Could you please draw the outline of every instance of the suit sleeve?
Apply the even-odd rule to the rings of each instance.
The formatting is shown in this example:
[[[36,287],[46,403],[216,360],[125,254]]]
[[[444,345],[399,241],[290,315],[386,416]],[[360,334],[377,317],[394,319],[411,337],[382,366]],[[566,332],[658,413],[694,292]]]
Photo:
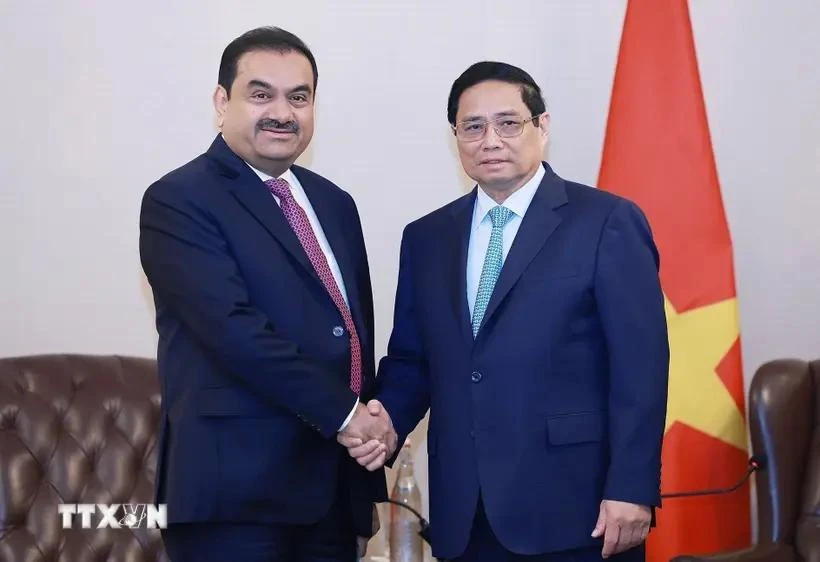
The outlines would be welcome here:
[[[380,361],[378,379],[379,390],[378,397],[390,415],[399,438],[398,452],[407,437],[425,415],[430,406],[430,395],[428,366],[417,316],[418,312],[415,303],[415,292],[413,287],[412,256],[410,238],[405,228],[401,245],[399,273],[395,303],[394,322],[386,356]]]
[[[659,278],[659,256],[646,218],[637,206],[622,200],[612,211],[603,229],[598,250],[595,284],[595,296],[607,344],[609,364],[609,424],[610,460],[604,494],[604,498],[651,506],[660,506],[661,448],[665,425],[669,362],[669,348],[663,296]]]
[[[147,278],[158,297],[158,307],[168,308],[215,359],[233,383],[241,385],[270,404],[292,413],[327,437],[334,436],[356,400],[356,395],[345,384],[317,362],[300,352],[296,344],[278,334],[267,317],[251,303],[245,283],[218,224],[209,212],[185,198],[183,190],[158,181],[146,193],[143,199],[140,221],[140,259]]]

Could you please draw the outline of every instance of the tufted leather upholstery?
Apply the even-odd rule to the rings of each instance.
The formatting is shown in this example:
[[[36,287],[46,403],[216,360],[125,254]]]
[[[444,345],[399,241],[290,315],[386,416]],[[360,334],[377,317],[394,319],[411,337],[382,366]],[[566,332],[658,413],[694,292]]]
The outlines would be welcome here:
[[[160,398],[155,360],[112,356],[46,355],[0,359],[0,560],[12,562],[81,562],[104,561],[142,562],[166,560],[159,531],[143,529],[80,529],[78,516],[74,517],[74,528],[63,530],[57,507],[58,503],[153,503]],[[91,519],[95,528],[100,519],[96,513]]]
[[[713,556],[684,556],[673,559],[677,562],[711,561],[736,562],[820,562],[820,359],[812,362],[789,359],[780,359],[765,364],[755,373],[750,389],[750,430],[753,453],[766,457],[767,467],[756,476],[758,542],[752,548]]]

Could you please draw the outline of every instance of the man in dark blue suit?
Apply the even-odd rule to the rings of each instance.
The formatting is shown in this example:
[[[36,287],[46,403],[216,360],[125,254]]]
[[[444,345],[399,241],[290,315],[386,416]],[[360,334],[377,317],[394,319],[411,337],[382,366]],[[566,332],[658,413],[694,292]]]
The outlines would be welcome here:
[[[408,225],[403,234],[393,330],[386,357],[380,362],[378,399],[389,414],[402,443],[429,409],[428,447],[431,542],[435,556],[464,562],[640,560],[654,509],[659,505],[661,443],[664,431],[669,355],[663,300],[658,274],[659,258],[647,220],[635,203],[561,178],[541,159],[548,137],[548,117],[539,87],[524,70],[502,63],[482,62],[467,69],[452,87],[447,109],[463,168],[479,184],[471,193]],[[355,458],[372,469],[379,466],[383,444],[339,436]]]
[[[360,401],[372,396],[375,370],[373,304],[367,257],[358,212],[352,197],[331,182],[293,163],[312,140],[317,72],[315,58],[301,40],[280,28],[262,28],[248,32],[228,45],[222,56],[214,99],[220,133],[206,152],[152,184],[144,195],[140,223],[140,257],[155,298],[162,405],[157,475],[157,502],[167,504],[168,529],[164,533],[165,547],[173,562],[256,562],[267,561],[353,562],[374,530],[374,503],[387,497],[383,471],[368,472],[350,458],[336,440],[341,431],[391,443],[392,428],[386,415],[371,415]]]

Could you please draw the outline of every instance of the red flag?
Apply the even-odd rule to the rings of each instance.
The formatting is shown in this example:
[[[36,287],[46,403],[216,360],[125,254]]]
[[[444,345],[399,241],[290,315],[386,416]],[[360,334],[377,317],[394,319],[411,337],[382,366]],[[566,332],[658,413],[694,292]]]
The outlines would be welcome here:
[[[685,0],[630,0],[627,8],[613,88],[599,182],[600,188],[623,195],[637,203],[647,213],[661,256],[661,281],[665,296],[671,355],[668,412],[662,459],[662,493],[731,486],[746,470],[747,454],[743,384],[731,241],[723,206],[701,86],[688,7]],[[745,485],[731,495],[665,500],[648,540],[648,561],[665,562],[679,553],[707,553],[746,547],[750,542],[749,487]]]

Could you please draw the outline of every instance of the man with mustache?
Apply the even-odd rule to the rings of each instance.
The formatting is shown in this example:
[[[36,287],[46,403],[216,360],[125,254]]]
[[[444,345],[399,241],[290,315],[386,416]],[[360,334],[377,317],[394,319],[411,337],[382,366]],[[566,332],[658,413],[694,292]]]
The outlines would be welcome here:
[[[478,183],[470,193],[408,225],[403,233],[393,329],[386,356],[380,364],[378,397],[403,441],[429,409],[428,441],[431,544],[434,556],[460,562],[590,562],[604,558],[626,562],[644,560],[643,544],[659,501],[661,445],[665,422],[669,353],[658,254],[645,214],[629,200],[561,178],[543,159],[550,121],[540,88],[524,70],[501,62],[480,62],[467,69],[453,84],[446,109],[464,171]],[[339,439],[368,468],[379,466],[382,445],[340,435]]]
[[[249,31],[231,42],[223,52],[213,99],[220,131],[206,152],[153,183],[144,194],[140,220],[140,256],[155,299],[159,374],[162,392],[156,502],[167,504],[168,527],[163,537],[172,562],[354,561],[376,529],[374,503],[387,498],[383,471],[366,471],[350,458],[336,440],[341,433],[396,442],[387,414],[371,414],[363,404],[372,395],[375,369],[373,303],[367,256],[357,208],[350,195],[326,179],[294,163],[312,140],[318,74],[315,59],[306,45],[293,34],[274,27]]]

